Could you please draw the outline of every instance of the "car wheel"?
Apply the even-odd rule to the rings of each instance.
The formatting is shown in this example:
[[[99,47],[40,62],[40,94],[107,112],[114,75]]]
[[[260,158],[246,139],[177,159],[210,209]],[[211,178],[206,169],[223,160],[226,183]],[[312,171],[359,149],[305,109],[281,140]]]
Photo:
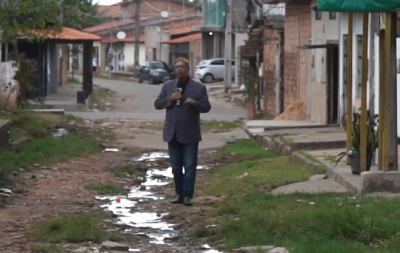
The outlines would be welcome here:
[[[214,79],[214,78],[211,74],[208,74],[204,75],[203,79],[205,83],[211,83]]]

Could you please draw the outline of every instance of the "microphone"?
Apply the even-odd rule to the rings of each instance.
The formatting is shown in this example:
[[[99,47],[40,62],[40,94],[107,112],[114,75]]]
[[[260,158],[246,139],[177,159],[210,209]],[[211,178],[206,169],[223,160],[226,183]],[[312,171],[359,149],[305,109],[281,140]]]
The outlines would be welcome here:
[[[176,88],[176,92],[181,93],[182,93],[182,88],[178,87]],[[178,105],[179,107],[180,103],[180,99],[179,99],[177,100],[176,101],[176,105]]]

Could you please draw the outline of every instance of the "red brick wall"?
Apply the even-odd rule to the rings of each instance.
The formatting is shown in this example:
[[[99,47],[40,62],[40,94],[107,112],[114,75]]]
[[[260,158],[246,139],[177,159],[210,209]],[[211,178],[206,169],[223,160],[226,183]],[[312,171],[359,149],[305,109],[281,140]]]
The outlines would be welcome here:
[[[279,62],[275,62],[275,58],[276,54],[281,52],[275,52],[280,49],[277,47],[276,42],[280,40],[281,35],[279,31],[274,29],[266,29],[263,34],[264,48],[263,63],[264,61],[264,88],[263,92],[264,97],[263,101],[264,105],[264,112],[269,115],[276,115],[276,103],[277,95],[275,91],[276,81],[276,73],[275,75],[276,64],[279,64]]]
[[[302,100],[306,102],[307,70],[307,50],[296,48],[300,45],[308,44],[308,40],[311,35],[311,9],[309,8],[310,2],[309,0],[302,1],[299,1],[292,5],[290,3],[286,4],[285,28],[284,37],[285,35],[284,76],[284,104],[285,108],[292,103],[298,100]]]

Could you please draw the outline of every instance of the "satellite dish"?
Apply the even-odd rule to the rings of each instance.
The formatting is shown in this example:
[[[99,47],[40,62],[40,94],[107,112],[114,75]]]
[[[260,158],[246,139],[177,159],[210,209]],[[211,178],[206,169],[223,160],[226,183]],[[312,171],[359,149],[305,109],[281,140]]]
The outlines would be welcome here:
[[[126,33],[122,31],[121,31],[119,32],[118,32],[116,36],[117,36],[118,39],[124,39],[126,37]]]
[[[168,18],[169,14],[167,11],[162,11],[161,13],[161,17],[166,18]]]

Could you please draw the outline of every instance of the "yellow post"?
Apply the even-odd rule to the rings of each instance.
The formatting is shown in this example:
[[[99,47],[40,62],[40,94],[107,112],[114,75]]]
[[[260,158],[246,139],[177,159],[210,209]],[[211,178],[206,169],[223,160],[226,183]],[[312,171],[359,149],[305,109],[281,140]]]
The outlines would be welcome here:
[[[369,13],[363,13],[363,24],[362,47],[362,70],[361,75],[362,73],[361,82],[361,113],[360,136],[360,172],[366,171],[367,165],[367,86],[368,64],[368,50],[367,52],[368,46],[368,27]]]
[[[383,164],[383,145],[384,147],[383,136],[384,130],[383,125],[385,120],[384,118],[385,116],[384,111],[385,85],[385,39],[384,32],[380,30],[379,41],[379,123],[378,142],[379,140],[378,149],[378,170],[382,170]]]
[[[384,94],[384,105],[383,109],[384,119],[382,126],[384,132],[383,135],[383,158],[382,169],[386,171],[389,170],[389,99],[390,93],[389,89],[390,73],[391,43],[392,15],[391,13],[386,13],[385,35],[385,71]]]
[[[347,53],[347,70],[346,76],[347,74],[346,80],[347,78],[346,91],[346,130],[347,136],[346,143],[346,147],[347,151],[352,149],[352,82],[353,74],[352,76],[353,67],[352,69],[353,47],[353,13],[349,12],[348,14],[348,18]],[[350,164],[349,157],[347,157],[347,164]]]

